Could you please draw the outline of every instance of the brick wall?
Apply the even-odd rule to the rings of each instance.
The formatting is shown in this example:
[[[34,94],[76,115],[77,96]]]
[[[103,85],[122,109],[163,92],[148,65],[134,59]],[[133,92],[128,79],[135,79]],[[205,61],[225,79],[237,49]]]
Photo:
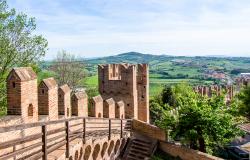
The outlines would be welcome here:
[[[113,98],[108,98],[110,99],[106,99],[104,102],[103,115],[104,118],[115,118],[115,100],[114,102]]]
[[[8,76],[7,81],[7,99],[8,111],[8,115],[21,115],[24,123],[30,120],[35,121],[39,120],[38,119],[38,95],[37,82],[37,78],[35,74],[31,68],[29,67],[23,67],[19,68],[14,68],[10,73]]]
[[[165,131],[155,126],[148,123],[146,123],[142,121],[137,120],[133,120],[132,123],[132,129],[134,132],[138,132],[139,133],[155,139],[165,141],[166,139],[166,135]]]
[[[49,119],[51,120],[55,120],[58,119],[58,86],[54,78],[46,78],[48,79],[44,79],[40,84],[38,90],[38,101],[39,111],[39,115],[49,115]]]
[[[67,84],[66,84],[62,86],[58,89],[58,107],[59,115],[63,115],[67,118],[71,116],[71,90]]]
[[[86,93],[84,92],[81,91],[74,93],[71,99],[72,111],[72,115],[79,116],[83,116],[87,117],[88,115],[88,97]]]
[[[125,119],[124,118],[125,113],[124,108],[124,102],[122,101],[120,101],[116,103],[115,114],[115,118]]]
[[[117,102],[122,100],[124,102],[125,118],[133,118],[137,119],[140,115],[139,119],[148,122],[149,120],[149,95],[148,88],[149,84],[148,77],[148,64],[141,64],[137,65],[131,64],[109,64],[107,65],[98,65],[99,87],[99,91],[103,98],[106,99],[113,98]]]
[[[161,150],[170,155],[174,157],[178,157],[183,160],[221,160],[223,159],[213,156],[212,156],[208,154],[201,152],[177,145],[165,142],[160,142],[159,147]]]
[[[92,97],[91,100],[90,113],[88,114],[92,117],[96,117],[103,118],[103,99],[99,94],[98,96]]]
[[[146,64],[138,64],[137,82],[138,100],[138,119],[142,121],[150,123],[149,122],[149,80],[148,65]]]

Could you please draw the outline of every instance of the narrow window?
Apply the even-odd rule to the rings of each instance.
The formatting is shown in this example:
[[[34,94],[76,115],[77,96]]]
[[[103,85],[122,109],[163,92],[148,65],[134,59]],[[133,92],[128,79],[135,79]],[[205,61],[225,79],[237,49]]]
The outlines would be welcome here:
[[[28,116],[33,116],[33,105],[31,104],[29,104],[28,111]]]
[[[45,92],[43,88],[42,90],[42,94],[46,93]]]
[[[129,104],[126,105],[129,106]]]
[[[12,82],[12,87],[15,88],[16,87],[16,83],[14,82]]]
[[[69,108],[67,108],[67,117],[69,117]]]
[[[98,113],[98,118],[101,118],[101,113]]]

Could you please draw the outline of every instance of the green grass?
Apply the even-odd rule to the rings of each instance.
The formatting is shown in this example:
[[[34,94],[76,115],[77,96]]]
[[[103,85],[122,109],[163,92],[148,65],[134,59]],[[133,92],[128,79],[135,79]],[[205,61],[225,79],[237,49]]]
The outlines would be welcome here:
[[[98,86],[98,76],[97,75],[93,75],[95,76],[86,77],[83,82],[86,87],[88,87],[93,88]]]

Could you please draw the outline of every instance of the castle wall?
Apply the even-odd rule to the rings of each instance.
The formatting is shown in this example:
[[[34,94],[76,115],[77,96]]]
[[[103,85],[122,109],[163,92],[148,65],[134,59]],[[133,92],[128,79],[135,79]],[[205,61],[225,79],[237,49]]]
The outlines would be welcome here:
[[[116,103],[115,114],[115,118],[125,119],[124,118],[125,112],[124,108],[125,106],[123,101],[120,101]]]
[[[38,90],[38,101],[39,111],[39,115],[49,115],[49,119],[51,120],[55,120],[58,119],[58,86],[53,78],[49,78],[44,80],[40,83]],[[52,86],[46,86],[46,83],[43,83],[46,81],[53,81],[54,83],[54,85]]]
[[[115,100],[114,102],[113,98],[109,98],[111,99],[108,99],[104,101],[103,116],[105,118],[115,118]]]
[[[92,97],[91,102],[90,111],[89,115],[92,117],[104,118],[103,117],[103,99],[99,94],[98,96]]]
[[[72,115],[79,116],[87,117],[88,115],[88,98],[87,94],[82,92],[77,92],[79,93],[75,93],[72,97],[71,99],[72,111]]]
[[[149,94],[148,89],[149,91],[148,70],[148,65],[144,64],[139,64],[138,66],[131,64],[111,64],[107,65],[98,65],[99,87],[99,91],[103,98],[106,99],[113,98],[117,102],[122,100],[124,102],[125,118],[133,118],[137,119],[138,118],[144,121],[149,121]],[[138,113],[139,109],[142,112]]]
[[[38,102],[37,83],[37,79],[26,81],[18,81],[17,77],[13,78],[11,77],[7,82],[7,96],[8,108],[8,112],[7,110],[8,115],[22,115],[24,122],[29,120],[30,119],[34,119],[32,120],[37,121],[38,117]]]
[[[66,85],[61,86],[58,90],[58,107],[59,115],[63,115],[67,118],[71,116],[71,91],[69,87]]]
[[[148,65],[146,64],[140,64],[138,65],[137,82],[138,100],[138,119],[142,121],[150,123],[149,122],[149,80]]]

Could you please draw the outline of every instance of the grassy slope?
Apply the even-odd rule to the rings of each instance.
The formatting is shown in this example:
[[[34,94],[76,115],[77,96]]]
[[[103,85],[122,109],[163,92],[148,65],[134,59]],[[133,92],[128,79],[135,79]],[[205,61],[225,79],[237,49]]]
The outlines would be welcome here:
[[[97,87],[97,64],[112,63],[148,63],[150,67],[150,95],[152,96],[158,94],[162,88],[166,85],[170,85],[182,82],[183,81],[187,81],[194,85],[199,84],[208,84],[213,83],[213,81],[201,80],[200,77],[203,77],[205,71],[210,70],[214,70],[221,71],[232,77],[236,76],[229,73],[234,69],[244,69],[245,72],[250,72],[250,58],[233,58],[223,57],[219,58],[213,57],[180,57],[161,55],[156,55],[144,54],[133,52],[128,52],[130,53],[118,54],[120,55],[85,60],[84,64],[87,63],[86,68],[90,72],[90,77],[87,77],[82,83],[87,87],[93,88]],[[47,77],[50,73],[43,75],[43,77]]]

